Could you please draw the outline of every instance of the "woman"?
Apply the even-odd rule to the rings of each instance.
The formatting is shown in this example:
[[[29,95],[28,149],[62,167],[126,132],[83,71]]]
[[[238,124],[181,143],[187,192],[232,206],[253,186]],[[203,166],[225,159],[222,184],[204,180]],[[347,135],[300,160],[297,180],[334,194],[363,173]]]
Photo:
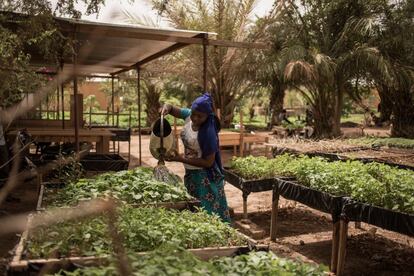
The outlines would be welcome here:
[[[182,162],[186,170],[184,181],[186,187],[190,194],[201,201],[201,205],[207,212],[219,215],[223,221],[230,222],[230,217],[224,190],[224,182],[219,145],[218,133],[220,128],[219,123],[213,111],[212,99],[209,93],[206,93],[196,99],[192,104],[191,109],[183,108],[179,108],[168,104],[163,106],[163,115],[171,114],[175,117],[185,119],[185,124],[181,136],[184,146],[184,155],[176,155],[165,159],[168,161]]]

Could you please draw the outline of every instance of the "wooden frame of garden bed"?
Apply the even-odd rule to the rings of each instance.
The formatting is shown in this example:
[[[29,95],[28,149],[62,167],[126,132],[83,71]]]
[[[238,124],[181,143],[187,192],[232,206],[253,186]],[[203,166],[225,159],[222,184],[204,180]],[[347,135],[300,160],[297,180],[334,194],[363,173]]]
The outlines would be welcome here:
[[[391,210],[364,203],[358,202],[349,198],[344,198],[344,200],[340,222],[338,237],[339,242],[338,245],[337,264],[336,264],[338,276],[343,275],[344,267],[345,263],[346,247],[348,235],[348,225],[350,221],[362,222],[405,235],[414,237],[414,214],[409,214]]]
[[[272,191],[276,183],[276,179],[274,178],[255,180],[246,180],[233,172],[229,168],[225,168],[224,171],[225,181],[242,191],[243,203],[243,217],[246,221],[248,217],[247,208],[247,199],[250,193],[268,191]],[[275,207],[275,199],[276,198],[272,197],[272,210],[271,223],[270,236],[273,241],[276,237],[276,226],[275,228],[276,217],[273,215]],[[238,226],[247,231],[243,225]],[[263,233],[257,233],[261,235]],[[257,234],[255,233],[249,233],[252,234]]]
[[[18,243],[13,257],[7,268],[8,272],[8,275],[30,275],[30,267],[37,266],[54,265],[60,268],[67,264],[90,265],[95,265],[107,262],[109,255],[99,256],[77,257],[77,256],[62,258],[23,259],[23,256],[25,248],[25,244],[29,237],[29,230],[23,232]],[[269,246],[258,244],[258,242],[247,236],[239,232],[237,234],[246,239],[247,244],[243,246],[206,247],[204,248],[186,249],[202,260],[208,260],[214,257],[221,257],[232,256],[236,254],[249,252],[255,250],[269,250]],[[29,215],[27,222],[27,229],[29,229],[32,219],[32,215]],[[145,255],[149,252],[137,252],[138,255]]]
[[[309,207],[331,215],[333,223],[331,258],[331,264],[330,268],[332,272],[337,272],[337,267],[339,255],[338,251],[340,240],[340,219],[344,198],[343,196],[335,196],[328,193],[322,192],[300,184],[292,181],[288,181],[284,179],[277,179],[277,184],[274,189],[272,198],[273,202],[272,215],[272,224],[274,236],[272,240],[275,240],[277,232],[277,218],[279,197],[282,196],[286,199],[296,201]]]
[[[193,210],[197,207],[200,207],[200,201],[196,199],[188,201],[168,202],[151,203],[145,204],[127,204],[133,207],[157,207],[169,209],[183,210],[187,209],[189,210]],[[45,211],[46,207],[43,206],[43,202],[45,190],[47,189],[46,186],[51,185],[57,185],[54,183],[42,183],[40,187],[39,192],[36,208],[36,211]],[[64,187],[57,187],[57,189],[62,188]]]

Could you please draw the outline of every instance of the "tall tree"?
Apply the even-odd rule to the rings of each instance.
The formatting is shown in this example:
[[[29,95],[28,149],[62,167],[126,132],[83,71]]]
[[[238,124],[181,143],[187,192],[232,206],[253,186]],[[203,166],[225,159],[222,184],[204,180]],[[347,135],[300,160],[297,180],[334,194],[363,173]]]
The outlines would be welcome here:
[[[364,71],[376,70],[382,74],[386,71],[385,63],[377,49],[367,44],[368,38],[361,33],[360,27],[367,33],[372,32],[370,22],[358,20],[375,12],[367,3],[372,1],[347,1],[343,0],[327,1],[314,0],[302,1],[283,1],[286,16],[282,17],[280,21],[274,23],[291,27],[291,34],[282,44],[280,51],[280,64],[283,69],[285,83],[301,92],[312,106],[315,123],[315,134],[319,137],[334,137],[340,135],[340,120],[345,92],[351,95],[354,91],[353,86],[354,80]],[[366,23],[361,26],[355,23]],[[275,36],[279,35],[274,31]]]
[[[389,64],[389,70],[392,75],[391,81],[385,82],[379,78],[375,79],[383,85],[378,91],[384,96],[381,100],[382,108],[381,110],[392,111],[392,136],[401,137],[414,138],[414,5],[413,1],[386,1],[387,3],[383,7],[382,19],[378,24],[376,36],[373,41],[386,58]]]
[[[175,28],[186,29],[200,30],[217,33],[217,39],[236,41],[244,41],[248,39],[250,29],[252,21],[252,12],[256,0],[242,0],[238,1],[226,0],[216,0],[210,1],[196,0],[182,1],[176,0],[164,1],[154,0],[153,3],[156,9],[158,9],[162,15],[166,17]],[[246,63],[246,58],[251,52],[251,50],[233,48],[213,47],[209,47],[208,54],[208,87],[214,98],[216,108],[220,108],[223,127],[228,127],[232,121],[234,108],[238,103],[240,98],[248,92],[252,88],[252,83],[248,81],[246,77],[252,64]],[[177,69],[184,81],[191,82],[202,86],[203,67],[202,62],[203,53],[201,47],[197,46],[192,46],[182,50],[174,56],[175,62],[181,66]]]

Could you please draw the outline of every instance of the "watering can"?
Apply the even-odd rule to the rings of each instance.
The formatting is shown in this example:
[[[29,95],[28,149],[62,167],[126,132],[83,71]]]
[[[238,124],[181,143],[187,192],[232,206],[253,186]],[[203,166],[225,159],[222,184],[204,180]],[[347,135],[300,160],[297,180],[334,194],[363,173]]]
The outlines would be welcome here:
[[[175,152],[175,138],[171,126],[168,121],[164,117],[164,115],[161,115],[161,118],[155,121],[152,125],[151,130],[150,143],[149,148],[150,146],[150,151],[153,157],[159,160],[159,164],[164,164],[164,160],[165,156],[172,156]]]

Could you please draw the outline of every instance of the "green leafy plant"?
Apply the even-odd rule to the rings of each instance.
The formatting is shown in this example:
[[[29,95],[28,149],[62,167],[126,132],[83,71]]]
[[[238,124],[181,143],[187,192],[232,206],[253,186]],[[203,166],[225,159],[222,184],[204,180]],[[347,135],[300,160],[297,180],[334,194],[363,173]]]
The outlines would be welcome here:
[[[155,180],[151,168],[144,168],[140,167],[135,169],[117,172],[106,173],[90,179],[81,179],[76,182],[70,183],[64,188],[59,191],[53,190],[45,194],[44,203],[48,206],[59,206],[74,205],[83,200],[87,200],[98,197],[111,196],[129,204],[147,204],[163,202],[171,202],[186,201],[194,199],[188,193],[185,187],[176,176],[168,179],[175,179],[176,183],[166,183]]]
[[[84,170],[81,163],[76,160],[73,156],[65,157],[63,155],[59,155],[59,160],[55,161],[56,165],[56,166],[50,174],[50,177],[53,178],[57,179],[58,181],[67,183],[71,182],[76,181],[81,178],[84,174]]]
[[[203,261],[197,258],[191,253],[182,248],[169,244],[145,256],[130,255],[129,258],[132,270],[135,275],[287,275],[285,276],[295,275],[299,276],[304,275],[308,276],[327,275],[327,268],[323,266],[311,265],[298,261],[294,261],[277,257],[273,252],[250,252],[249,254],[232,257],[219,258],[208,261]],[[90,267],[78,269],[72,272],[66,271],[61,271],[56,275],[81,276],[79,275],[112,276],[118,275],[115,263],[111,262],[108,266]]]
[[[172,241],[185,248],[196,248],[241,245],[246,244],[244,238],[238,234],[236,230],[225,223],[216,215],[210,215],[202,210],[198,212],[168,210],[161,208],[134,208],[125,206],[120,208],[118,224],[119,230],[124,238],[124,246],[131,252],[139,252],[153,250],[165,243]],[[54,225],[41,227],[31,232],[26,246],[29,258],[61,257],[74,256],[86,256],[107,254],[111,253],[111,240],[107,232],[107,223],[105,217],[85,219],[81,221],[62,222]]]
[[[348,139],[348,142],[352,144],[362,145],[374,147],[384,147],[395,148],[410,149],[414,149],[414,139],[400,138],[389,138],[371,137],[367,136],[367,137]]]
[[[272,159],[268,159],[261,157],[234,158],[232,162],[232,168],[235,173],[246,179],[260,179],[281,176],[290,176],[295,178],[302,184],[317,190],[340,196],[348,196],[359,201],[394,210],[410,213],[414,213],[414,172],[412,171],[395,168],[390,166],[373,162],[373,163],[364,164],[358,161],[351,161],[343,162],[341,161],[331,162],[319,157],[312,158],[305,156],[296,157],[285,154]]]

